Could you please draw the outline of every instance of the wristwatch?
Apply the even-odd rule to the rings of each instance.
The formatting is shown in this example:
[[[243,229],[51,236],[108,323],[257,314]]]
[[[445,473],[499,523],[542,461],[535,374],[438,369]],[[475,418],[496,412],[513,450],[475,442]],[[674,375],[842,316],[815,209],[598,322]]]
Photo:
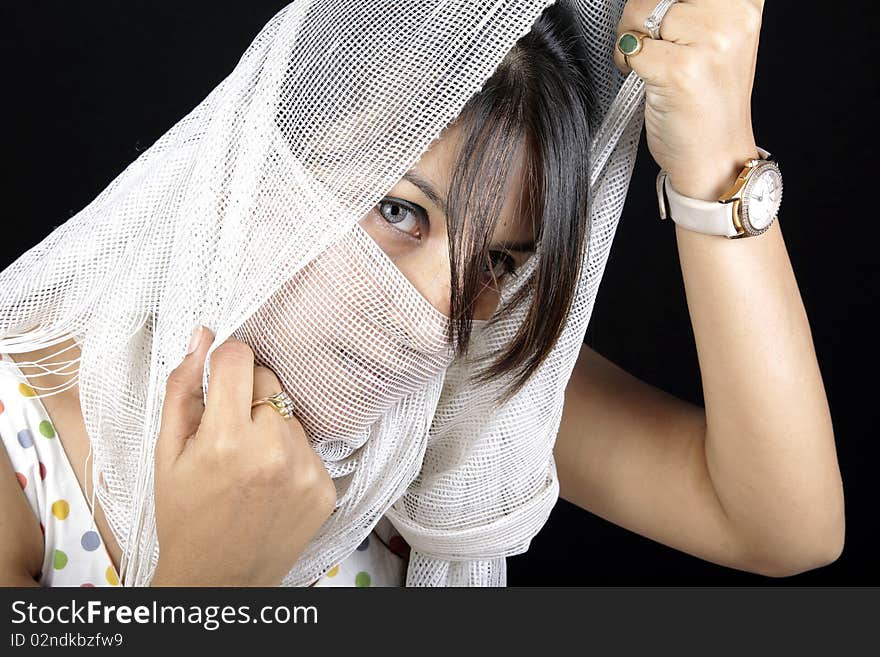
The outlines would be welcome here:
[[[735,181],[734,185],[715,202],[692,198],[682,195],[672,188],[667,173],[661,170],[657,178],[657,191],[661,219],[671,218],[678,225],[690,230],[706,234],[737,238],[756,236],[768,230],[776,218],[781,204],[783,184],[780,167],[764,149],[758,148],[760,159],[749,159]]]

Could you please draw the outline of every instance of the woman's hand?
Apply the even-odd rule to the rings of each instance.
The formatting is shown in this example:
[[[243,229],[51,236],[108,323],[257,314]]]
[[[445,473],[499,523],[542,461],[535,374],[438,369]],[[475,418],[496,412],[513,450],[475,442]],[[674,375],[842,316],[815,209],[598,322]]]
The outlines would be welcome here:
[[[764,0],[685,0],[673,4],[662,21],[659,40],[644,38],[642,51],[627,58],[630,66],[646,83],[645,123],[649,150],[660,167],[669,173],[671,186],[684,195],[714,201],[731,186],[747,158],[758,156],[751,121],[751,98]],[[644,22],[657,4],[657,0],[628,0],[617,34],[627,31],[645,32]],[[626,73],[630,70],[619,50],[614,48],[617,67]]]
[[[283,417],[265,404],[250,408],[252,400],[279,392],[282,388],[276,376],[267,368],[254,366],[254,354],[246,344],[231,338],[213,351],[207,405],[202,402],[202,370],[213,335],[204,327],[198,345],[168,377],[161,429],[155,452],[155,498],[160,557],[152,585],[215,586],[276,586],[283,580],[315,533],[334,510],[336,499],[335,486],[318,455],[310,447],[299,421]]]

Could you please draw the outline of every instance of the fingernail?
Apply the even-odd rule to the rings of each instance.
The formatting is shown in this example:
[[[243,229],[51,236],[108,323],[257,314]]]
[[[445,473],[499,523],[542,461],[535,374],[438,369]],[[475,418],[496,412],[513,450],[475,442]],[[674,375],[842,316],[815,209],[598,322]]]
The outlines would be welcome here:
[[[188,347],[187,354],[188,355],[195,351],[200,343],[203,332],[203,328],[202,325],[197,325],[194,330]]]

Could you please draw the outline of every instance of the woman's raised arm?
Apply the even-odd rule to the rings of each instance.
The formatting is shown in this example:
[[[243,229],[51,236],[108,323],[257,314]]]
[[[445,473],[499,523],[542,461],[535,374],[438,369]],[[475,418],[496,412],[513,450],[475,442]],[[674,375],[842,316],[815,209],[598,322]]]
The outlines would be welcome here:
[[[809,325],[778,223],[759,236],[732,240],[675,227],[681,266],[701,371],[705,409],[680,401],[634,378],[584,347],[568,388],[563,420],[555,449],[563,498],[634,531],[713,562],[769,575],[788,575],[829,563],[842,552],[845,531],[844,500],[830,414]],[[694,0],[673,5],[662,24],[662,42],[645,38],[643,51],[629,58],[629,64],[647,81],[646,125],[650,150],[675,190],[689,197],[713,201],[732,185],[746,159],[759,157],[751,127],[750,101],[763,4],[762,0]],[[654,0],[630,0],[618,31],[638,30],[655,5]],[[795,228],[797,216],[785,217]]]

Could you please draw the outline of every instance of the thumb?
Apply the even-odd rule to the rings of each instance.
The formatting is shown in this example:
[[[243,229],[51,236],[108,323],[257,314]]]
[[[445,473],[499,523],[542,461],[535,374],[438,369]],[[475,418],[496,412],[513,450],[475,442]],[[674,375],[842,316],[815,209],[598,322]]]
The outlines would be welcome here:
[[[208,328],[200,325],[194,329],[187,354],[181,363],[171,372],[167,381],[162,413],[162,422],[155,455],[157,460],[174,459],[183,451],[187,441],[198,429],[204,412],[202,376],[207,352],[213,341],[214,335]]]

